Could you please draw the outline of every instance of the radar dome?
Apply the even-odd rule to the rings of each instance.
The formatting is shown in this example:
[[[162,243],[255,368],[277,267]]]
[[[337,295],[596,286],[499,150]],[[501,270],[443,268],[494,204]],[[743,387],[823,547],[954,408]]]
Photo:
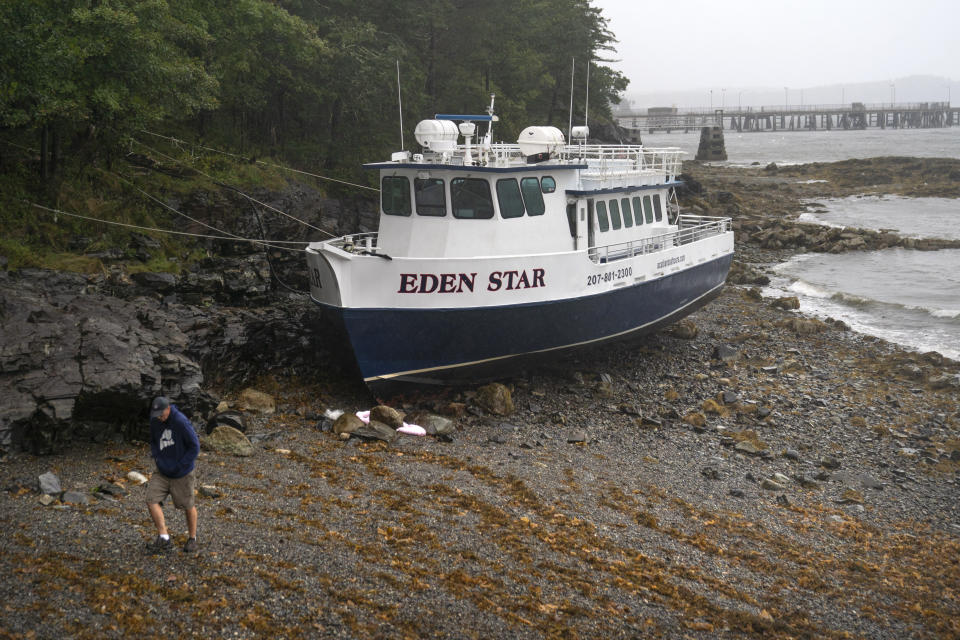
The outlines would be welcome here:
[[[524,129],[520,134],[518,141],[518,145],[521,152],[526,156],[530,156],[542,153],[556,153],[563,148],[565,142],[563,133],[555,127],[549,126],[531,126]]]
[[[437,152],[451,151],[455,149],[458,137],[457,125],[449,120],[426,119],[419,122],[416,127],[414,132],[417,142],[426,149]]]

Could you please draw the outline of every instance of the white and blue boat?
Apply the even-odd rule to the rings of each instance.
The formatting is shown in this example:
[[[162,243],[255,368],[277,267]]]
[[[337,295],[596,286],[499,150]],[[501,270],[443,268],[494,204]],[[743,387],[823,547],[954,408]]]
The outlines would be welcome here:
[[[586,127],[571,127],[569,144],[558,128],[534,125],[523,130],[516,144],[493,143],[493,103],[484,115],[441,115],[420,122],[414,131],[422,152],[394,152],[390,161],[364,165],[380,173],[380,229],[310,244],[307,253],[312,298],[341,323],[365,382],[372,387],[391,381],[431,383],[465,380],[516,370],[529,359],[647,333],[675,321],[707,303],[720,292],[732,261],[734,242],[730,219],[680,214],[675,194],[682,152],[674,148],[650,149],[637,145],[588,145]]]

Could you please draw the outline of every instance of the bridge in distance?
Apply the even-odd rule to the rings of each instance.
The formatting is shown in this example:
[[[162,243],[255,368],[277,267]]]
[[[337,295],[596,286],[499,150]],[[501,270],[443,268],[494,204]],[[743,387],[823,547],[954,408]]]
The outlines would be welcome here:
[[[942,128],[960,125],[960,107],[952,107],[949,102],[925,102],[921,103],[885,103],[873,104],[855,103],[840,105],[787,105],[755,107],[682,109],[671,107],[663,107],[614,113],[615,118],[621,127],[640,132],[669,131],[687,131],[718,125],[723,129],[740,131],[815,130],[842,130],[876,128],[882,129],[919,128]]]

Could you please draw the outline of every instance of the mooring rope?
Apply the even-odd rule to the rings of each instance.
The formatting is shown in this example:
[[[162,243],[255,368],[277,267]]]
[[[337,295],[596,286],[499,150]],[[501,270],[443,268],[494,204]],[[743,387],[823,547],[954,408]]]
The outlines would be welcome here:
[[[253,197],[239,189],[218,180],[212,176],[181,161],[157,150],[131,137],[132,141],[152,152],[177,164],[184,166],[196,172],[210,180],[219,186],[230,189],[249,200],[267,209],[275,212],[308,227],[326,235],[331,238],[337,237],[323,229],[276,208]]]
[[[241,237],[237,236],[225,236],[193,233],[125,223],[87,216],[48,207],[36,203],[28,202],[32,206],[56,215],[60,214],[75,218],[132,229],[199,238],[253,243],[276,249],[297,252],[305,252],[306,249],[281,246],[274,244],[275,241]],[[277,242],[291,242],[289,241],[276,241]]]
[[[253,160],[255,163],[313,177],[319,179],[338,183],[379,193],[380,189],[343,180],[317,174],[281,165],[258,160]],[[168,136],[146,130],[140,132],[171,141],[175,143],[187,145],[250,162],[250,158],[241,155],[183,140],[174,137]]]

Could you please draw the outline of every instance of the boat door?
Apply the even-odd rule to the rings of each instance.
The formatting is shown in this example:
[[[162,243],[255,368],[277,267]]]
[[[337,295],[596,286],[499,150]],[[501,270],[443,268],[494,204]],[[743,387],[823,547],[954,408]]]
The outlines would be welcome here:
[[[586,219],[587,237],[588,255],[592,260],[596,260],[596,240],[595,223],[594,200],[589,198],[586,202],[587,220]]]

